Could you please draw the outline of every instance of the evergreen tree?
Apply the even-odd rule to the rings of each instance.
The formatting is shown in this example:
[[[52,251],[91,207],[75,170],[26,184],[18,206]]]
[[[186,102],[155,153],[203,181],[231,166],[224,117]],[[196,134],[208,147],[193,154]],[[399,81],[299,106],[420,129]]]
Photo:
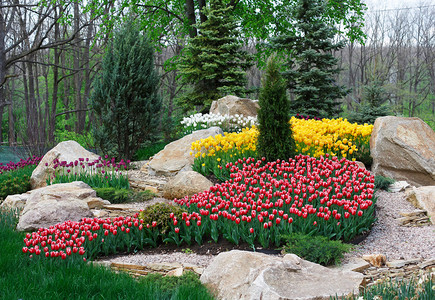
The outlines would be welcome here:
[[[349,120],[351,122],[356,122],[360,124],[368,123],[373,124],[378,117],[386,116],[390,114],[390,110],[386,103],[388,99],[386,92],[382,85],[376,80],[370,84],[364,87],[362,103],[359,104],[356,111],[350,113]]]
[[[267,161],[273,161],[279,159],[287,160],[295,156],[295,144],[291,127],[289,123],[289,102],[286,95],[286,84],[279,70],[276,58],[272,57],[268,61],[265,75],[264,75],[259,97],[259,102],[260,108],[258,112],[259,134],[257,145],[257,152],[260,157],[265,157]]]
[[[237,23],[231,14],[232,7],[224,5],[222,0],[211,0],[209,6],[205,8],[203,12],[207,16],[207,20],[197,26],[199,34],[190,40],[184,51],[179,63],[179,68],[184,82],[193,84],[193,91],[185,97],[180,102],[184,105],[186,110],[194,108],[198,108],[204,112],[208,111],[212,101],[229,94],[240,95],[246,93],[246,71],[252,64],[252,57],[245,51],[240,50],[243,44],[238,37]]]
[[[154,67],[153,54],[153,48],[148,40],[134,23],[130,21],[114,33],[114,39],[107,49],[103,59],[101,72],[94,82],[94,88],[90,100],[90,105],[94,113],[95,119],[93,130],[96,143],[103,153],[120,158],[131,158],[143,142],[155,138],[159,119],[159,113],[161,106],[161,100],[158,94],[159,77]]]
[[[291,107],[292,113],[297,113],[324,118],[331,118],[337,116],[341,109],[338,102],[336,100],[346,95],[348,91],[345,87],[336,85],[334,78],[340,71],[337,65],[337,60],[330,52],[344,47],[344,41],[336,43],[333,40],[336,34],[336,29],[327,25],[321,17],[325,12],[325,0],[298,0],[295,8],[292,13],[295,21],[295,32],[291,34],[275,38],[271,43],[273,48],[288,51],[289,57],[287,65],[287,70],[282,74],[288,83],[288,87],[294,96],[294,101],[291,102]]]

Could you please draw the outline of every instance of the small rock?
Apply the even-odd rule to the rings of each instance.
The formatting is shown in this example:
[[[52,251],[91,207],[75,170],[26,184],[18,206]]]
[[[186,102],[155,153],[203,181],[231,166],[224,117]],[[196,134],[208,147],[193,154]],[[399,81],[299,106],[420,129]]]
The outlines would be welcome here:
[[[389,191],[394,193],[397,192],[401,192],[406,191],[404,190],[410,187],[411,187],[409,183],[405,181],[397,181],[395,182],[389,186]]]
[[[372,254],[370,255],[366,255],[362,256],[363,259],[368,262],[373,266],[378,267],[385,265],[386,261],[386,256],[383,254]]]
[[[433,258],[425,260],[419,264],[417,265],[422,269],[423,269],[429,266],[430,266],[434,265],[435,267],[435,258]]]
[[[166,276],[170,276],[181,277],[183,274],[183,267],[178,267],[180,268],[177,268],[168,272],[167,272]]]

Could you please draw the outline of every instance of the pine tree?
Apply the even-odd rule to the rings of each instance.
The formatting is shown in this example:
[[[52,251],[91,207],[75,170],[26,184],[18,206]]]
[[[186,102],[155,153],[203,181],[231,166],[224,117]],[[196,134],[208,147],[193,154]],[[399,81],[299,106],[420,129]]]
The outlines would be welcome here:
[[[246,93],[246,71],[252,64],[252,57],[245,51],[241,50],[243,44],[238,37],[237,24],[231,13],[233,7],[224,5],[222,0],[211,0],[209,6],[204,9],[204,13],[207,17],[207,20],[197,26],[199,34],[189,41],[179,62],[179,68],[184,82],[193,84],[193,91],[186,96],[180,102],[184,105],[186,110],[194,108],[199,108],[204,112],[208,111],[212,101],[229,94],[242,95]]]
[[[148,39],[140,32],[139,28],[130,21],[115,33],[113,42],[107,48],[103,59],[101,72],[94,82],[94,88],[90,100],[90,105],[95,117],[93,132],[96,143],[103,153],[120,158],[131,158],[143,142],[155,138],[159,119],[159,113],[161,106],[161,100],[158,94],[159,77],[155,69],[153,57],[154,51]]]
[[[341,110],[340,105],[336,100],[341,98],[347,94],[348,90],[345,87],[336,85],[334,78],[341,71],[337,66],[337,60],[331,53],[331,51],[342,49],[345,45],[343,41],[337,43],[333,41],[336,34],[336,29],[327,25],[319,16],[325,15],[325,0],[298,0],[293,15],[295,22],[295,33],[275,38],[271,43],[273,48],[287,50],[289,54],[287,69],[283,74],[288,83],[288,87],[294,96],[294,101],[291,102],[291,109],[292,113],[296,113],[323,118],[331,118],[337,116]]]
[[[283,159],[287,160],[295,156],[295,144],[291,127],[289,123],[289,102],[286,95],[286,84],[280,72],[276,58],[272,57],[268,61],[265,75],[264,75],[259,97],[259,102],[260,110],[258,111],[259,135],[257,145],[257,152],[260,157],[265,157],[267,161],[273,161],[279,159]]]

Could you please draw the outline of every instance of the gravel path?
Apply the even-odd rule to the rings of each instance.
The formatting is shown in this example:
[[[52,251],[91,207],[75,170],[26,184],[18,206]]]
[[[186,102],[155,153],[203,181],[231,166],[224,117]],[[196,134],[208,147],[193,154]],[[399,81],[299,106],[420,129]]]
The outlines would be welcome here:
[[[417,209],[405,199],[405,193],[389,193],[384,191],[380,191],[376,194],[378,195],[376,214],[377,219],[369,235],[363,242],[356,246],[354,251],[346,254],[346,258],[356,257],[360,257],[365,254],[381,253],[386,255],[388,260],[421,258],[425,259],[430,258],[435,258],[435,226],[409,227],[400,226],[395,219],[401,217],[400,212],[408,212]]]
[[[401,217],[399,212],[406,211],[412,211],[415,209],[410,203],[406,201],[404,193],[390,193],[381,191],[377,193],[378,198],[377,203],[377,220],[372,229],[368,237],[351,252],[345,255],[344,262],[356,257],[360,257],[365,254],[381,253],[386,255],[388,260],[421,258],[426,259],[431,258],[435,258],[435,226],[411,227],[401,227],[395,219]],[[117,257],[106,261],[111,261],[121,263],[128,263],[140,265],[145,265],[150,263],[177,262],[184,264],[192,264],[205,267],[210,263],[214,256],[212,255],[199,255],[191,253],[174,252],[170,254],[139,254]]]

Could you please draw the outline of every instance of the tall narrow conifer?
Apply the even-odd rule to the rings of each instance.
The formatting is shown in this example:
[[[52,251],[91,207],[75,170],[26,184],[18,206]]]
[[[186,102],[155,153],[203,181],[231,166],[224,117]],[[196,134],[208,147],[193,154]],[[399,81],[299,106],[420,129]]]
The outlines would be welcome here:
[[[279,67],[275,57],[271,57],[268,61],[266,71],[262,81],[262,87],[260,91],[259,100],[260,109],[258,112],[259,134],[257,148],[257,152],[260,157],[265,157],[267,161],[273,161],[279,159],[287,160],[295,156],[295,144],[291,127],[289,123],[289,103],[286,94],[286,84],[280,73]]]

